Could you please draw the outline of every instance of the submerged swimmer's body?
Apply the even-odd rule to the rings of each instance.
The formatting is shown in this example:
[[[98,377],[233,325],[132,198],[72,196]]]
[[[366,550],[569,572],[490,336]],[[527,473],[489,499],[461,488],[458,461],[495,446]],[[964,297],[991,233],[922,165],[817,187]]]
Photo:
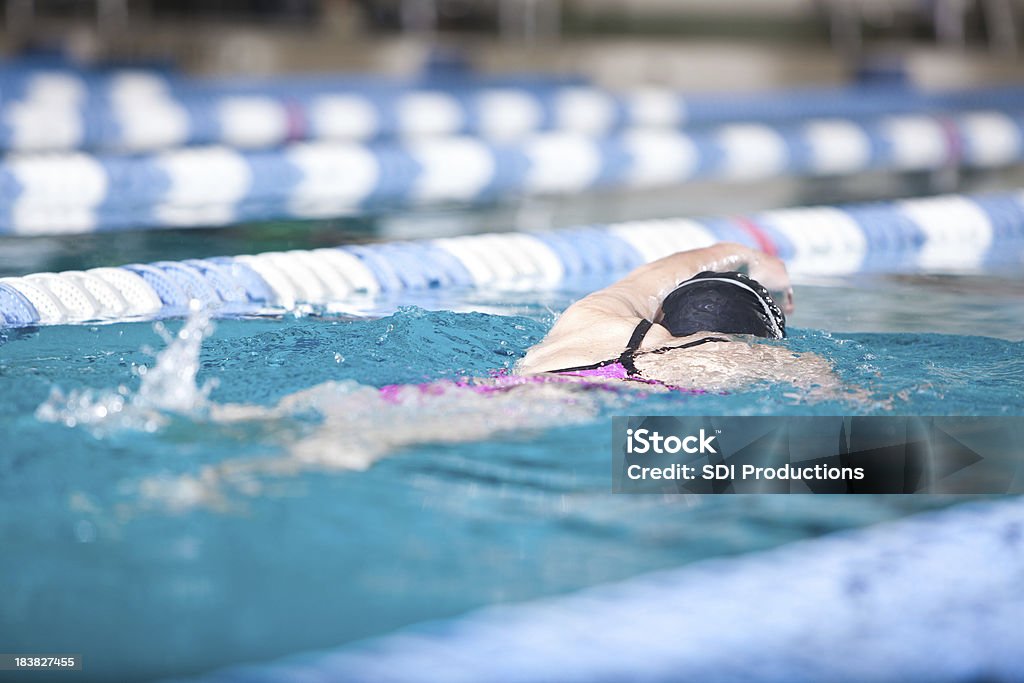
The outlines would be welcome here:
[[[739,245],[721,244],[708,248],[678,253],[638,268],[618,282],[570,305],[541,342],[528,350],[511,375],[376,388],[352,382],[328,382],[284,396],[275,406],[199,402],[211,424],[274,423],[272,439],[286,450],[285,456],[227,461],[202,467],[198,475],[142,482],[143,493],[173,506],[219,503],[225,482],[250,482],[254,474],[286,474],[311,469],[364,469],[388,452],[417,443],[451,443],[481,440],[500,432],[587,423],[631,398],[654,391],[728,391],[757,382],[786,382],[799,389],[799,398],[838,398],[843,388],[826,361],[810,353],[797,354],[780,345],[758,343],[757,338],[780,339],[785,336],[785,312],[792,309],[789,279],[781,260]],[[153,425],[163,418],[160,403],[146,399],[122,411]],[[82,411],[83,400],[72,395],[62,410],[57,400],[36,412],[42,419],[58,420],[65,410]],[[191,355],[198,357],[203,324],[190,321],[175,343],[189,343]],[[316,422],[293,419],[311,410],[320,416]],[[181,355],[171,346],[161,354]]]
[[[502,431],[589,422],[607,409],[621,406],[630,394],[678,391],[690,393],[731,390],[757,382],[788,382],[800,390],[800,397],[835,398],[842,387],[828,363],[811,353],[797,354],[780,345],[757,343],[757,338],[782,339],[785,335],[785,312],[792,310],[791,286],[785,266],[779,259],[737,244],[724,243],[712,247],[677,253],[639,268],[611,286],[591,294],[567,308],[544,339],[525,354],[511,375],[438,381],[416,385],[390,385],[379,389],[346,383],[326,383],[285,397],[272,410],[281,416],[312,409],[325,417],[321,429],[289,444],[293,463],[360,468],[368,465],[385,451],[417,442],[453,443],[477,440]],[[385,415],[385,425],[368,436],[365,428]],[[244,419],[247,411],[239,405],[235,417]]]

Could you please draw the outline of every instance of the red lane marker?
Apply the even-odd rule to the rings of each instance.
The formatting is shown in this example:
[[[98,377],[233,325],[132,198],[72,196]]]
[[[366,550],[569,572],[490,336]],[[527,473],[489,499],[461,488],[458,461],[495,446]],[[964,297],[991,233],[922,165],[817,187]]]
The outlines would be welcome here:
[[[730,219],[751,236],[756,242],[762,251],[772,256],[778,256],[777,248],[769,236],[764,232],[762,228],[749,218],[742,216],[736,216]]]
[[[295,101],[288,101],[285,106],[287,119],[287,137],[288,141],[300,141],[305,139],[307,129],[304,110],[300,103]]]
[[[937,120],[942,129],[946,139],[948,147],[948,154],[947,163],[951,166],[957,166],[963,161],[965,148],[964,140],[956,123],[953,119],[945,116],[938,116]]]

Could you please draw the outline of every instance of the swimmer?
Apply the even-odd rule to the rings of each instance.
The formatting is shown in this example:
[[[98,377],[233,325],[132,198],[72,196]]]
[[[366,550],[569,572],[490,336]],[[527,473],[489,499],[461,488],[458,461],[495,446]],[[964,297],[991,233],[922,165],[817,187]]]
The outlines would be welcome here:
[[[720,243],[710,247],[677,253],[640,267],[615,284],[591,294],[567,308],[542,342],[530,349],[516,367],[518,375],[554,375],[586,378],[592,381],[623,380],[681,388],[712,390],[730,389],[759,380],[788,381],[798,385],[833,386],[837,383],[827,362],[812,354],[795,354],[780,346],[753,343],[756,338],[777,339],[785,338],[785,314],[793,311],[792,287],[784,263],[778,258],[735,243]]]
[[[795,388],[793,400],[866,399],[868,394],[843,386],[826,360],[810,353],[795,353],[780,345],[759,341],[785,338],[787,312],[792,312],[792,292],[784,264],[779,259],[737,244],[723,243],[711,247],[677,253],[638,268],[617,283],[587,296],[566,309],[546,337],[518,362],[515,374],[376,387],[346,381],[329,381],[283,396],[274,406],[211,403],[197,386],[189,387],[194,413],[202,414],[212,424],[226,426],[239,423],[272,424],[269,439],[283,446],[282,455],[232,460],[202,467],[198,475],[140,481],[143,498],[175,507],[223,504],[225,489],[256,486],[253,475],[292,474],[311,469],[364,469],[383,456],[411,444],[472,442],[499,433],[587,423],[651,392],[730,392],[755,383],[785,383]],[[36,411],[40,420],[68,422],[96,428],[156,428],[167,423],[166,412],[181,412],[178,404],[168,405],[159,378],[182,367],[197,367],[201,341],[211,330],[206,316],[196,314],[163,352],[136,397],[56,394]],[[321,418],[315,421],[293,419],[313,412]]]

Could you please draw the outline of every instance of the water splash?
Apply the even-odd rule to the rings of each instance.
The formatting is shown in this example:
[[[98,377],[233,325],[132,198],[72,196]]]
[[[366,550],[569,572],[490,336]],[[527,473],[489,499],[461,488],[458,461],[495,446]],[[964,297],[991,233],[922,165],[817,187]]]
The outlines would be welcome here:
[[[193,304],[190,315],[176,335],[171,335],[161,323],[156,323],[155,328],[166,344],[166,348],[157,354],[154,367],[144,372],[138,393],[134,396],[133,405],[140,408],[186,414],[202,411],[209,404],[209,395],[216,385],[216,380],[211,380],[199,386],[196,380],[203,340],[209,337],[214,331],[214,325],[206,308]]]
[[[220,426],[252,422],[275,427],[266,439],[279,445],[282,453],[276,456],[231,459],[203,466],[193,475],[148,477],[136,487],[145,503],[180,512],[196,507],[227,509],[237,502],[236,496],[261,496],[268,477],[288,477],[311,471],[365,470],[378,460],[404,448],[428,443],[451,444],[478,441],[500,434],[521,433],[590,422],[622,401],[619,388],[570,384],[526,384],[509,387],[507,391],[482,394],[470,390],[465,383],[444,381],[421,385],[404,385],[389,393],[351,381],[331,381],[291,394],[272,407],[243,404],[209,404],[209,421]],[[298,419],[313,412],[320,419],[311,423]]]
[[[498,435],[591,422],[613,409],[623,410],[653,392],[669,392],[668,388],[618,382],[572,381],[564,377],[520,377],[472,378],[375,387],[352,381],[329,381],[287,395],[271,406],[242,403],[215,403],[208,398],[215,383],[197,384],[202,343],[214,331],[208,312],[196,305],[180,330],[173,335],[159,322],[154,327],[167,344],[150,367],[139,366],[140,387],[134,394],[123,386],[114,391],[76,390],[66,394],[58,389],[35,411],[38,420],[85,428],[99,438],[118,430],[159,431],[176,416],[218,430],[246,424],[260,427],[244,433],[272,447],[274,455],[231,459],[200,466],[193,474],[149,476],[133,485],[142,503],[172,510],[229,506],[238,495],[253,496],[263,493],[267,477],[289,476],[312,470],[364,470],[383,457],[407,447],[428,443],[448,444],[483,440]],[[695,353],[689,365],[660,368],[662,375],[670,370],[681,373],[677,384],[688,386],[710,385],[730,393],[739,384],[789,378],[807,399],[841,398],[840,384],[825,360],[810,361],[782,348],[728,344],[733,353],[744,351],[756,358],[710,358],[699,364]],[[764,372],[751,376],[750,367]],[[794,375],[793,364],[803,371]],[[390,323],[384,335],[393,333]],[[337,353],[334,362],[345,361]]]
[[[166,426],[175,415],[218,428],[248,423],[273,426],[260,438],[280,448],[281,456],[229,460],[201,466],[195,474],[150,476],[133,485],[143,502],[178,511],[199,507],[224,507],[230,503],[230,493],[259,496],[265,476],[288,476],[311,470],[363,470],[391,452],[416,444],[468,442],[515,430],[541,429],[593,420],[611,404],[613,390],[587,391],[587,387],[535,384],[512,386],[483,396],[467,382],[442,381],[418,385],[395,385],[386,391],[353,381],[327,382],[288,395],[271,407],[244,403],[217,403],[208,399],[216,381],[197,384],[203,342],[215,329],[206,310],[194,305],[182,328],[174,335],[160,322],[153,325],[166,347],[155,354],[152,366],[139,366],[140,387],[133,393],[123,385],[116,390],[73,390],[67,393],[56,387],[34,414],[41,421],[88,429],[98,439],[117,431],[155,432]],[[487,385],[493,380],[476,380]]]
[[[69,427],[85,426],[98,438],[112,431],[125,430],[156,431],[166,424],[171,414],[202,416],[210,406],[209,395],[217,383],[213,379],[200,387],[196,380],[203,340],[211,335],[214,329],[209,312],[196,301],[190,303],[190,313],[181,329],[172,335],[161,322],[156,323],[153,328],[165,342],[165,348],[154,354],[153,366],[140,365],[133,370],[140,378],[140,386],[134,394],[123,384],[116,390],[75,390],[65,393],[58,387],[51,388],[50,396],[35,410],[35,417],[42,422],[59,423]]]

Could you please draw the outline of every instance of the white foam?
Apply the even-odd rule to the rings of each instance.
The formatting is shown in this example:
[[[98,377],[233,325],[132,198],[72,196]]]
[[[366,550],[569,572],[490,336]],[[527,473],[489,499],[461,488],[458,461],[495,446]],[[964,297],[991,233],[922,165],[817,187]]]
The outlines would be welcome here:
[[[176,335],[169,334],[160,322],[153,326],[164,338],[167,346],[158,353],[152,366],[139,367],[137,371],[141,379],[138,391],[133,394],[123,387],[116,391],[73,390],[66,394],[57,388],[53,389],[49,398],[38,407],[35,414],[40,421],[61,423],[69,427],[84,426],[99,436],[111,431],[123,430],[154,431],[166,423],[170,412],[198,417],[208,406],[208,394],[215,384],[197,385],[196,378],[200,366],[199,357],[203,340],[212,333],[213,327],[206,312],[194,305],[189,317]]]

